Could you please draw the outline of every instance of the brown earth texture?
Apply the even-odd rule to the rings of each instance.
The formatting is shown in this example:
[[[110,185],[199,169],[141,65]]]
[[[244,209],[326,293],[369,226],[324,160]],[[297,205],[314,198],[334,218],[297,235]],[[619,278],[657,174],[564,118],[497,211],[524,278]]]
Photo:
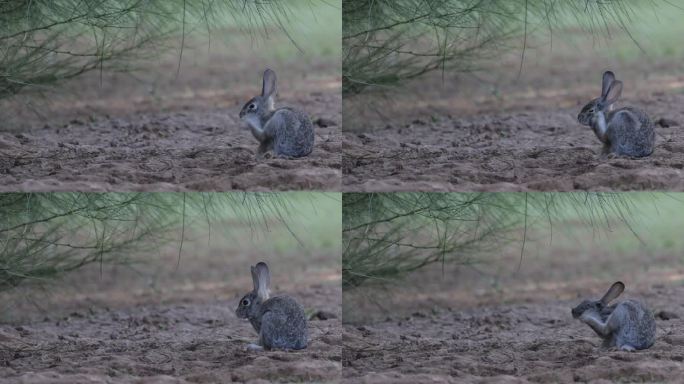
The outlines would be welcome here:
[[[417,311],[408,316],[371,325],[355,326],[345,325],[343,340],[343,354],[344,374],[348,383],[593,383],[642,382],[680,383],[684,374],[684,305],[680,299],[684,293],[684,287],[666,289],[661,286],[629,297],[647,301],[657,313],[657,342],[650,349],[631,353],[601,348],[601,341],[589,327],[572,318],[569,310],[579,301],[551,302],[532,302],[520,305],[497,305],[465,310],[439,309],[428,311]]]
[[[22,325],[0,325],[0,382],[5,383],[222,383],[295,382],[325,382],[336,381],[341,373],[340,358],[340,291],[330,287],[318,287],[301,292],[288,292],[312,312],[309,324],[309,346],[303,351],[250,351],[245,346],[256,341],[256,334],[248,322],[235,316],[234,309],[237,305],[237,300],[152,306],[137,306],[115,310],[104,307],[72,312],[66,316]]]

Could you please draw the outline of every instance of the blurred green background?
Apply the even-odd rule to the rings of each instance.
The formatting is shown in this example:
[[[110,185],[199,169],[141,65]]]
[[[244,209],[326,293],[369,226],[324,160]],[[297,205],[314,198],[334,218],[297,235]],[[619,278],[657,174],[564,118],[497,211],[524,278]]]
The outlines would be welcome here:
[[[628,209],[631,216],[627,222],[620,222],[615,212],[610,215],[602,217],[600,215],[594,218],[595,229],[591,223],[585,220],[581,225],[582,219],[576,210],[570,207],[565,207],[562,216],[561,226],[555,230],[547,225],[539,229],[540,236],[548,235],[549,239],[553,236],[553,247],[571,247],[586,253],[598,251],[617,254],[644,253],[648,254],[669,253],[681,254],[684,262],[684,237],[681,230],[684,226],[684,194],[678,193],[664,193],[637,192],[629,193],[631,201]],[[588,234],[592,236],[592,242],[580,242],[575,240],[586,238]],[[544,248],[542,239],[538,244],[539,248]],[[601,219],[609,219],[613,221],[609,223]]]
[[[551,33],[547,25],[548,20],[533,20],[533,25],[530,35],[535,38],[550,44],[554,41],[561,41],[573,47],[581,50],[574,53],[587,54],[586,49],[588,41],[594,46],[590,54],[603,58],[615,58],[628,62],[645,59],[654,62],[660,58],[681,58],[684,54],[684,47],[681,43],[681,38],[684,34],[684,25],[681,21],[684,16],[684,1],[680,0],[657,1],[623,0],[621,2],[628,11],[625,18],[620,20],[610,17],[600,20],[581,20],[570,14],[564,14],[557,20],[559,29]],[[579,33],[581,28],[594,34]]]
[[[341,53],[341,32],[342,28],[341,9],[342,0],[288,0],[288,6],[291,11],[288,15],[285,24],[287,34],[273,30],[278,26],[273,24],[270,29],[263,33],[256,31],[257,38],[252,42],[257,55],[267,58],[281,60],[294,57],[302,57],[310,60],[316,58],[329,58],[339,61]],[[237,49],[245,43],[236,39],[232,39],[229,33],[222,33],[220,38],[225,42],[227,49]],[[245,19],[238,27],[249,28],[252,22]],[[225,27],[227,32],[231,26],[229,18]]]
[[[341,193],[320,193],[285,192],[273,194],[284,204],[277,211],[265,210],[234,210],[225,205],[222,210],[214,212],[215,217],[210,221],[206,221],[201,207],[194,207],[192,212],[187,213],[196,219],[190,228],[187,228],[189,237],[199,244],[204,241],[218,242],[213,246],[229,245],[243,251],[248,250],[267,254],[276,253],[291,253],[295,250],[308,255],[316,253],[339,252],[341,224]],[[226,225],[221,223],[234,223],[238,225]],[[217,235],[212,238],[211,233]]]

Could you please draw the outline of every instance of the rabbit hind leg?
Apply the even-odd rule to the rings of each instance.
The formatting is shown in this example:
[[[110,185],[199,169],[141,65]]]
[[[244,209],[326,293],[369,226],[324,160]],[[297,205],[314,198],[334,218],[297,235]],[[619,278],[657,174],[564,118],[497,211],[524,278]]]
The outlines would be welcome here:
[[[282,317],[282,315],[268,311],[262,316],[262,320],[260,332],[260,343],[264,348],[269,350],[274,349],[282,349],[284,350],[289,349],[289,341],[287,336],[288,332],[286,331],[289,325],[285,318]]]

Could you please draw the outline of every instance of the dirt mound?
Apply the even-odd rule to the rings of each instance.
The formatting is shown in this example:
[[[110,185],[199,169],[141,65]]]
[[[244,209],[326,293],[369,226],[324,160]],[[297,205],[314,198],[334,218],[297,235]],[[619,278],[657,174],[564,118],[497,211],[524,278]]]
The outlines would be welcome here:
[[[345,325],[343,339],[343,362],[345,379],[349,382],[374,383],[475,383],[494,382],[501,383],[650,382],[679,383],[683,375],[684,341],[684,319],[684,305],[672,306],[684,292],[684,287],[670,288],[655,287],[642,295],[636,294],[631,297],[645,300],[657,312],[667,309],[673,317],[657,316],[657,342],[651,349],[631,353],[601,349],[600,339],[585,325],[571,318],[570,309],[575,302],[556,302],[490,306],[459,311],[448,309],[418,312],[403,318],[389,318],[384,322],[363,326]]]
[[[383,129],[365,133],[345,132],[343,147],[344,154],[343,167],[345,189],[355,191],[419,190],[438,191],[490,191],[539,190],[543,191],[592,190],[684,190],[684,114],[679,107],[684,103],[684,95],[678,94],[666,95],[659,93],[649,100],[629,101],[635,105],[647,105],[652,119],[658,122],[655,154],[645,159],[601,158],[601,145],[589,128],[581,126],[576,122],[577,108],[567,108],[552,112],[540,109],[513,112],[480,114],[462,118],[440,117],[429,120],[418,119],[402,126],[388,125]]]
[[[324,310],[330,318],[326,320],[312,319],[309,323],[309,346],[306,350],[293,352],[273,351],[248,351],[245,347],[257,338],[250,324],[234,316],[235,300],[197,304],[180,304],[160,306],[139,306],[121,310],[97,309],[73,313],[67,317],[19,326],[0,325],[0,382],[15,383],[184,383],[247,382],[322,382],[337,381],[341,373],[340,353],[341,329],[340,293],[338,288],[329,286],[312,289],[317,292],[294,293],[308,310]]]

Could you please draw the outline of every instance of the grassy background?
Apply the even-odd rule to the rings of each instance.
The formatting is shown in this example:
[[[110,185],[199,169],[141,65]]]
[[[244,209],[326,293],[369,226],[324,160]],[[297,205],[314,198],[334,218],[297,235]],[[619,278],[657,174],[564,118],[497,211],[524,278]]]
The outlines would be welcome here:
[[[186,224],[186,235],[200,246],[203,241],[211,242],[212,246],[229,246],[241,251],[251,251],[268,254],[275,253],[289,253],[295,250],[308,253],[338,252],[340,247],[341,215],[341,195],[337,193],[317,193],[285,192],[277,195],[279,199],[287,202],[281,211],[283,222],[275,214],[267,213],[266,217],[255,217],[247,211],[235,211],[227,209],[214,213],[215,219],[210,222],[202,219],[204,213],[198,207],[187,215],[196,218],[194,222]]]
[[[607,216],[610,221],[609,225],[600,222],[596,229],[591,228],[590,224],[580,218],[576,211],[566,206],[562,214],[565,221],[555,228],[550,228],[547,224],[539,232],[539,236],[553,236],[553,247],[573,248],[585,254],[589,254],[593,252],[607,252],[617,254],[628,254],[632,253],[643,254],[675,253],[681,255],[684,262],[684,239],[681,235],[681,228],[684,228],[684,195],[680,193],[630,193],[633,202],[626,208],[633,217],[628,223],[620,222],[618,215],[614,213]],[[546,247],[546,257],[551,257],[550,248],[543,246],[544,240],[538,242],[539,251]],[[591,235],[592,241],[588,242],[577,241]]]
[[[341,0],[296,0],[290,1],[293,12],[286,26],[291,37],[295,44],[287,44],[285,40],[288,37],[278,32],[268,35],[266,40],[255,40],[255,49],[265,56],[280,60],[293,57],[302,57],[309,60],[323,57],[339,60],[341,53],[341,30],[342,26],[341,11]],[[228,40],[228,47],[239,42]]]
[[[531,20],[531,36],[542,41],[550,47],[553,41],[564,41],[570,48],[581,49],[574,53],[586,54],[587,41],[591,43],[594,48],[590,54],[603,58],[616,58],[625,62],[630,62],[636,60],[666,58],[675,58],[684,56],[684,47],[681,43],[681,36],[684,36],[684,24],[680,23],[684,15],[684,0],[658,1],[629,0],[625,1],[631,9],[631,19],[624,22],[630,34],[623,32],[621,24],[614,20],[609,20],[604,24],[581,24],[572,14],[558,20],[560,28],[550,34],[545,20]],[[592,35],[579,29],[581,27],[586,27],[596,32]]]
[[[185,36],[191,38],[191,44],[196,48],[208,49],[211,47],[228,52],[244,51],[245,45],[249,45],[254,54],[264,59],[281,61],[295,59],[301,59],[309,61],[327,58],[339,61],[341,50],[341,0],[289,0],[288,5],[288,14],[281,19],[282,26],[271,20],[264,29],[254,25],[254,20],[245,18],[239,19],[225,16],[216,20],[214,30],[208,31],[202,20],[190,20],[192,27]]]

